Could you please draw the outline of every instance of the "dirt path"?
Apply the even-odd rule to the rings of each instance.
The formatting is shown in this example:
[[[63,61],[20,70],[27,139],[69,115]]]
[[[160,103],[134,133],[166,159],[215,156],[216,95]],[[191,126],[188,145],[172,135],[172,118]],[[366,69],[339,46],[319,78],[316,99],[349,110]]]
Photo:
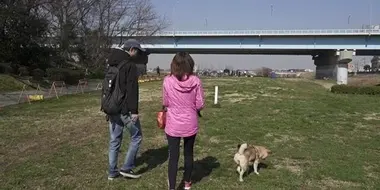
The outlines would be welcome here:
[[[323,87],[330,90],[333,85],[335,85],[332,81],[320,80],[315,80],[300,78],[284,78],[285,80],[294,81],[307,81],[315,83],[322,86]]]
[[[0,107],[6,107],[4,106],[14,105],[19,103],[19,99],[21,92],[22,91],[18,91],[14,92],[0,93]],[[81,93],[80,87],[78,91],[76,85],[74,86],[68,86],[67,88],[63,88],[61,93],[59,93],[60,88],[57,88],[58,93],[59,96],[73,94]],[[49,90],[51,89],[41,89],[41,91],[37,94],[42,95],[44,95],[44,99],[48,99],[51,98],[56,97],[54,91],[49,95]],[[83,92],[97,91],[96,90],[98,83],[96,82],[89,82],[87,87],[83,88]],[[36,94],[36,92],[36,90],[31,90],[27,91],[24,91],[23,95],[21,96],[20,103],[24,103],[28,101],[27,100],[26,96],[28,95],[32,95]]]
[[[313,80],[313,82],[322,86],[325,88],[330,90],[333,85],[336,85],[334,83],[323,81]]]

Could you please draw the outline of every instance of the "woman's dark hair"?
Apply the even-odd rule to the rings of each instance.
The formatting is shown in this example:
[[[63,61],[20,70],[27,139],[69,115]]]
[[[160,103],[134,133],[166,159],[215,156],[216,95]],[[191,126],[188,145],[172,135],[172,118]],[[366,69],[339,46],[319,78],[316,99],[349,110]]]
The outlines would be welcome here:
[[[184,76],[188,76],[193,74],[193,69],[195,64],[193,59],[188,52],[178,52],[174,57],[171,63],[171,75],[173,75],[180,81],[182,81]]]

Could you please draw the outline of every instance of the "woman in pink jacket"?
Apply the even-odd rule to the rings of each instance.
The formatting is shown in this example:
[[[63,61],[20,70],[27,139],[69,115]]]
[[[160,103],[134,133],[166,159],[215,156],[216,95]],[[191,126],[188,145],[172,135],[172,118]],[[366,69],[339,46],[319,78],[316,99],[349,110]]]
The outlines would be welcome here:
[[[198,131],[198,118],[199,112],[204,106],[204,93],[201,81],[197,76],[193,75],[194,61],[188,53],[181,52],[176,54],[173,59],[171,65],[171,74],[165,77],[163,84],[163,106],[167,108],[165,132],[168,140],[169,152],[168,181],[170,190],[175,189],[179,155],[180,143],[182,137],[184,140],[184,181],[184,189],[191,189],[191,175],[193,167],[193,149],[196,135]]]

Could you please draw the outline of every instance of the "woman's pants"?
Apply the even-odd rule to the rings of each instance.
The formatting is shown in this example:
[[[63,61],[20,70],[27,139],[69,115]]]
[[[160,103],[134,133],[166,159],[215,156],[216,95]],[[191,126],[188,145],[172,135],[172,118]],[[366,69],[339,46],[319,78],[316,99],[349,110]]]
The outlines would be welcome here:
[[[166,134],[168,142],[169,148],[169,164],[168,168],[169,186],[170,189],[175,189],[176,183],[176,178],[177,174],[178,166],[180,143],[181,137],[173,137]],[[190,182],[193,168],[193,149],[196,135],[192,135],[194,136],[186,137],[184,139],[184,181],[189,182]]]

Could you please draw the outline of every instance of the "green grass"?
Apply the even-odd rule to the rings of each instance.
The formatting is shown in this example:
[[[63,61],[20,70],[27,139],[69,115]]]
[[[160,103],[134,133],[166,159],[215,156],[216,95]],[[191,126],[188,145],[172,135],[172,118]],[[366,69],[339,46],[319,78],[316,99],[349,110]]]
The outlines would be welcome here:
[[[195,150],[196,165],[193,175],[194,189],[375,189],[380,187],[380,101],[375,96],[333,94],[319,84],[300,80],[295,81],[279,79],[273,80],[261,78],[203,79],[207,97],[207,106],[200,121],[201,129],[197,138]],[[119,179],[111,182],[107,181],[108,129],[104,116],[99,110],[99,93],[63,97],[58,100],[50,100],[30,105],[17,105],[0,110],[1,167],[0,182],[2,189],[154,189],[167,189],[167,152],[166,141],[162,130],[156,129],[155,114],[161,107],[161,82],[153,82],[141,84],[141,116],[144,138],[138,161],[138,170],[143,171],[143,177],[137,180]],[[245,176],[245,182],[239,183],[233,158],[237,144],[243,141],[265,146],[275,153],[262,163],[267,166],[261,169],[259,177],[253,173]],[[219,85],[221,108],[212,108],[214,85]],[[125,153],[129,139],[126,134],[122,148],[121,163]],[[182,170],[178,175],[178,181],[182,176]]]
[[[24,84],[13,77],[9,75],[0,74],[0,93],[7,92],[17,91],[21,91],[23,87]],[[29,89],[31,88],[27,86],[26,88]]]

